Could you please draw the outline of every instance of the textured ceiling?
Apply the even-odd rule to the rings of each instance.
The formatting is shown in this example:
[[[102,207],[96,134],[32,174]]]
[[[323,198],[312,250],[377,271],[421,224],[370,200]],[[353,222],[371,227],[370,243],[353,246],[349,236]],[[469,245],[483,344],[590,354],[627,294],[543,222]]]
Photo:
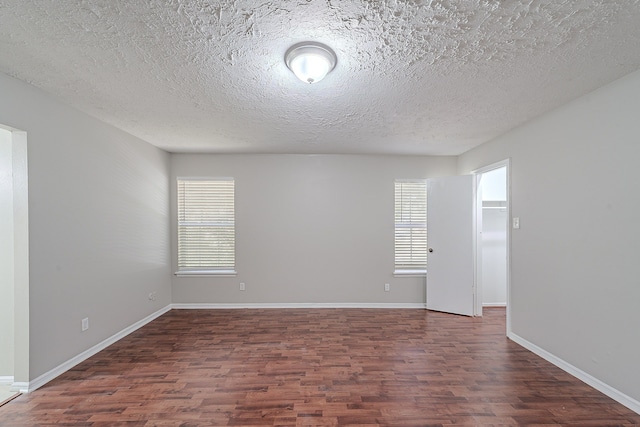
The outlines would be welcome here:
[[[414,1],[258,0],[0,0],[0,71],[41,88],[72,105],[170,152],[259,153],[344,153],[459,154],[557,106],[640,68],[640,5],[638,0],[437,0]],[[321,41],[332,47],[338,55],[338,67],[321,82],[309,86],[297,80],[284,64],[283,55],[290,45],[303,40]]]

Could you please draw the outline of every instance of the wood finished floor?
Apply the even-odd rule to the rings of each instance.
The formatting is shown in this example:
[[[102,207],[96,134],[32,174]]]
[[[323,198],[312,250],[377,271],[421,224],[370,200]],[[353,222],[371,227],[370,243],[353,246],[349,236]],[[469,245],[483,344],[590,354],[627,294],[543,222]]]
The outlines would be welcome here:
[[[0,426],[21,426],[327,426],[528,425],[639,425],[640,416],[505,338],[504,309],[485,309],[485,317],[476,319],[420,310],[355,309],[173,310],[91,358],[31,394],[21,396],[0,408]]]

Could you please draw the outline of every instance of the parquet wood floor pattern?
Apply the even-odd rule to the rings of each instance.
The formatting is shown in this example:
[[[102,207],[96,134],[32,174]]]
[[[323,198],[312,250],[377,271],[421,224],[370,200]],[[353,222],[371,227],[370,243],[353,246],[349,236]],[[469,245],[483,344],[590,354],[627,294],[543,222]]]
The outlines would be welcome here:
[[[21,396],[0,409],[0,426],[25,426],[379,426],[524,425],[639,425],[640,416],[505,338],[504,309],[487,309],[483,318],[470,318],[421,310],[351,309],[257,309],[253,310],[173,310],[101,352],[31,394]]]

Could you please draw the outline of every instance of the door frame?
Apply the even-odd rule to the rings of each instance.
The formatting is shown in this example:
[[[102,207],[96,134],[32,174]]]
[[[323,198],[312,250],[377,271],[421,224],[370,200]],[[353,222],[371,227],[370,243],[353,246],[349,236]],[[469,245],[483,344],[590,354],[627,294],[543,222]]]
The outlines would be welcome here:
[[[506,242],[506,334],[508,337],[511,333],[511,175],[510,158],[493,163],[470,172],[477,177],[475,181],[476,189],[476,193],[479,193],[480,178],[482,174],[504,167],[506,168],[506,207],[507,213]],[[479,294],[476,301],[476,311],[482,312],[482,289],[477,285],[477,294]],[[482,252],[482,240],[476,237],[476,262],[478,262],[478,257]],[[481,269],[476,268],[476,284],[481,283]],[[476,234],[478,233],[481,225],[481,213],[476,220]],[[481,202],[477,210],[481,212]]]
[[[30,361],[29,332],[30,314],[29,303],[29,236],[28,189],[27,132],[0,124],[0,128],[9,132],[12,155],[11,165],[13,178],[12,184],[13,210],[13,229],[14,267],[12,288],[13,287],[14,348],[12,384],[10,388],[12,391],[29,392],[30,371],[29,366]]]

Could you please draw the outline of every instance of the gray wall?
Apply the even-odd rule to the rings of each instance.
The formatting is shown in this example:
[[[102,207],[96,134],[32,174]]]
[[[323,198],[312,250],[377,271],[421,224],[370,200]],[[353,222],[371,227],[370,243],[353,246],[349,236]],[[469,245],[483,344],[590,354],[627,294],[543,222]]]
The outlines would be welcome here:
[[[170,303],[169,155],[140,140],[66,106],[33,87],[0,74],[0,123],[27,132],[29,180],[30,314],[30,380],[37,377]],[[89,316],[91,329],[81,333],[81,320]],[[157,292],[157,299],[151,302],[147,297],[150,292]]]
[[[423,178],[456,174],[456,157],[426,157],[330,155],[172,155],[172,188],[177,176],[231,176],[235,178],[237,241],[236,245],[237,277],[173,278],[173,303],[369,303],[422,304],[425,297],[424,278],[394,278],[394,178]],[[172,203],[172,224],[175,224],[175,203]],[[246,291],[239,291],[239,282],[246,282]],[[384,292],[384,283],[391,284],[391,292]],[[177,252],[174,236],[172,254]],[[172,268],[177,269],[175,257]],[[176,234],[175,225],[171,235]]]
[[[640,154],[640,72],[636,72],[510,132],[459,157],[458,171],[462,173],[511,157],[511,192],[512,216],[520,218],[521,229],[511,232],[511,299],[512,329],[514,333],[633,398],[640,401],[640,370],[636,367],[640,354],[640,261],[640,224],[638,217],[640,206],[637,172]]]

